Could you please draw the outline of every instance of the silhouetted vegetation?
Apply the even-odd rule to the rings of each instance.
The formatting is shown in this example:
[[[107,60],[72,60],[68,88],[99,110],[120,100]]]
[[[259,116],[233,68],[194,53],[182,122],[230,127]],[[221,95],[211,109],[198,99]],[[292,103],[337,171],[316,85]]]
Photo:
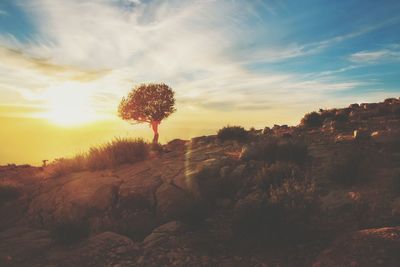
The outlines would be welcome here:
[[[219,130],[217,134],[217,138],[222,141],[233,140],[235,140],[241,142],[248,140],[249,134],[243,127],[239,126],[226,126]]]
[[[256,176],[257,180],[264,189],[268,189],[272,186],[280,186],[287,179],[293,179],[300,180],[304,179],[304,173],[298,165],[288,162],[277,162],[270,165],[266,164],[265,166],[260,169]]]
[[[118,114],[122,119],[139,123],[149,123],[154,133],[153,143],[158,143],[158,127],[162,120],[164,120],[177,110],[174,107],[175,103],[174,92],[167,84],[155,84],[151,83],[149,84],[142,84],[136,87],[129,93],[127,97],[123,97],[118,108]]]
[[[321,127],[323,122],[323,118],[322,117],[319,113],[315,112],[311,112],[311,113],[306,114],[301,121],[301,124],[307,127]]]
[[[292,242],[302,241],[307,238],[312,228],[311,219],[317,210],[318,206],[316,190],[313,182],[307,179],[299,180],[291,178],[287,178],[282,181],[281,185],[277,186],[272,186],[264,192],[258,192],[252,196],[250,194],[248,203],[246,203],[238,210],[234,217],[233,228],[235,235],[239,238],[256,240],[268,243],[283,242],[287,241]]]
[[[64,158],[58,159],[47,166],[51,170],[51,175],[55,177],[67,174],[73,172],[88,170],[98,170],[115,167],[122,164],[138,162],[144,160],[148,157],[149,149],[149,145],[147,144],[141,139],[118,138],[110,142],[100,146],[90,148],[88,152],[84,154],[80,154],[72,158]]]
[[[299,164],[303,164],[307,162],[308,158],[308,148],[304,143],[295,141],[291,141],[279,142],[275,139],[269,139],[256,144],[250,148],[251,152],[250,150],[247,160],[252,160],[250,159],[264,161],[269,163],[273,163],[279,161],[293,162]]]
[[[343,185],[352,185],[366,178],[364,173],[363,168],[364,157],[361,152],[357,151],[352,151],[345,153],[341,154],[340,157],[334,158],[328,174],[330,180],[338,184]]]
[[[80,241],[85,238],[89,236],[90,232],[90,228],[89,224],[87,220],[76,220],[66,219],[65,221],[57,223],[51,230],[50,235],[53,240],[57,243],[63,245],[69,245]]]
[[[327,110],[322,110],[322,109],[318,112],[312,112],[305,115],[301,121],[301,124],[305,126],[305,127],[314,128],[320,127],[328,120],[339,122],[344,122],[348,121],[349,117],[350,109],[343,109],[339,110],[335,109]]]
[[[12,200],[17,198],[19,195],[19,191],[17,187],[9,184],[0,184],[0,205],[4,203]]]

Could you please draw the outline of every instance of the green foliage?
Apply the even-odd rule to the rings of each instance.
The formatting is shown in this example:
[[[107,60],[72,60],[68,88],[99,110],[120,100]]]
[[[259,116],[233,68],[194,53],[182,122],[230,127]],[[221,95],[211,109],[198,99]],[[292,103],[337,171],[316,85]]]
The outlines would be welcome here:
[[[20,193],[17,187],[10,184],[0,184],[0,205],[9,201],[16,199],[19,195]]]
[[[323,122],[323,118],[319,113],[315,112],[311,112],[311,113],[306,114],[301,121],[301,124],[307,127],[313,128],[316,127],[321,127]]]
[[[249,136],[249,134],[243,127],[239,126],[226,126],[219,130],[217,134],[217,138],[222,141],[233,140],[240,141],[238,142],[243,142],[247,140]]]
[[[57,159],[46,167],[51,171],[51,176],[56,177],[74,172],[89,170],[99,170],[118,166],[122,164],[133,163],[144,160],[148,157],[149,151],[149,145],[145,143],[142,139],[118,138],[110,142],[100,146],[90,148],[88,153],[80,154],[72,158],[67,158]]]
[[[70,245],[80,241],[85,238],[89,236],[90,232],[90,228],[89,224],[87,220],[78,220],[66,219],[65,221],[59,222],[51,229],[50,234],[51,238],[57,243],[63,245]]]
[[[142,84],[136,87],[129,93],[127,97],[122,98],[118,109],[118,113],[121,118],[125,120],[129,120],[141,123],[146,122],[150,123],[154,121],[160,122],[176,111],[174,106],[175,104],[174,92],[167,84],[155,84],[152,83],[148,84]]]

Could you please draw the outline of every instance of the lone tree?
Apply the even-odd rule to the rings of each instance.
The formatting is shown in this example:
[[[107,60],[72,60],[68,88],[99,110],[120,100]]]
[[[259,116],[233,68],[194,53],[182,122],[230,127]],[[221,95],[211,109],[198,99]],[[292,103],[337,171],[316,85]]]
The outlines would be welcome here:
[[[167,85],[163,83],[157,84],[149,83],[151,84],[142,84],[133,88],[127,97],[123,97],[119,105],[118,114],[123,120],[131,121],[137,123],[149,123],[154,133],[153,144],[158,143],[158,127],[162,120],[166,118],[174,112],[176,111],[174,104],[175,104],[174,91]]]

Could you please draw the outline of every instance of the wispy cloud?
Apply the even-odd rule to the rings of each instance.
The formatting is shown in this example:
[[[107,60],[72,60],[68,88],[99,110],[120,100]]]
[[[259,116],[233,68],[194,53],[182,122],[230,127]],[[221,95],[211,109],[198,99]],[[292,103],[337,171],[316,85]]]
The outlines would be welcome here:
[[[358,63],[370,63],[386,61],[393,61],[400,60],[400,46],[396,45],[394,45],[390,47],[392,48],[387,48],[379,50],[362,51],[354,53],[355,54],[350,55],[350,61]]]
[[[308,77],[288,71],[272,71],[250,72],[245,64],[261,62],[272,63],[317,53],[325,48],[373,30],[375,26],[345,35],[307,44],[290,43],[259,48],[242,48],[243,40],[252,38],[258,33],[251,31],[251,26],[243,23],[248,15],[255,13],[254,9],[244,8],[245,3],[225,1],[159,1],[117,0],[107,1],[73,0],[69,1],[53,0],[38,0],[34,2],[23,0],[22,5],[26,12],[32,16],[38,36],[27,43],[21,43],[9,35],[0,37],[0,43],[5,47],[18,48],[14,51],[6,48],[0,48],[1,61],[0,68],[0,88],[18,91],[28,101],[45,101],[46,91],[66,84],[90,91],[96,109],[113,110],[121,97],[136,83],[154,81],[163,81],[168,83],[177,91],[179,104],[182,109],[190,108],[194,110],[209,109],[220,110],[258,110],[279,107],[283,101],[289,105],[310,105],[310,98],[317,102],[333,91],[351,90],[361,84],[355,80],[337,81],[329,80],[322,76],[333,75],[341,71],[326,73],[320,77]],[[276,9],[267,5],[272,15]]]
[[[0,16],[6,16],[9,14],[4,10],[0,9]]]

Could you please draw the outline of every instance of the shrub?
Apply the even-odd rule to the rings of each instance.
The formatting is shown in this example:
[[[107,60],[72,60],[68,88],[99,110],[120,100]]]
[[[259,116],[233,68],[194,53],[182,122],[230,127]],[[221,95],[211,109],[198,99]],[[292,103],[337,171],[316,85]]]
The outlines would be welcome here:
[[[258,183],[266,190],[273,186],[280,186],[285,179],[296,179],[300,180],[304,178],[304,174],[300,168],[296,165],[292,163],[284,162],[277,162],[270,165],[266,165],[260,169],[256,176]]]
[[[249,135],[248,133],[243,127],[239,126],[226,126],[219,130],[217,134],[217,138],[222,141],[233,140],[240,141],[238,142],[243,142],[247,140]]]
[[[272,186],[263,193],[256,191],[239,201],[236,206],[233,221],[233,230],[235,235],[242,240],[248,239],[254,241],[258,241],[274,244],[277,242],[293,242],[302,241],[309,236],[312,229],[312,219],[318,209],[317,195],[315,184],[311,181],[306,179],[300,180],[288,178],[283,180],[281,184],[276,186]]]
[[[72,158],[65,158],[57,159],[46,167],[51,171],[51,176],[56,177],[73,172],[88,170],[98,170],[115,167],[122,164],[138,162],[147,158],[149,153],[149,146],[141,139],[118,138],[110,142],[100,146],[90,148],[88,152],[84,154],[80,154]]]
[[[297,241],[307,237],[308,232],[312,230],[311,219],[318,206],[317,201],[317,197],[315,183],[307,179],[303,180],[299,180],[292,178],[283,180],[285,181],[280,186],[272,187],[269,191],[269,204],[273,211],[279,211],[274,215],[277,216],[275,225],[278,225],[276,231],[279,239],[291,241]]]
[[[328,174],[330,180],[341,185],[352,185],[360,181],[364,177],[363,173],[362,164],[364,162],[364,158],[362,154],[358,151],[352,151],[343,154],[339,157],[335,157],[334,162],[330,167]]]
[[[270,163],[273,163],[278,161],[293,162],[299,164],[303,164],[307,162],[308,158],[308,148],[304,143],[300,142],[293,141],[277,142],[274,138],[266,141],[259,143],[251,149],[255,150],[249,153],[249,159],[260,160]]]
[[[19,195],[20,194],[18,188],[15,186],[8,184],[0,184],[0,205],[4,203],[12,200],[17,198]]]
[[[90,228],[89,224],[87,220],[74,220],[68,219],[65,221],[57,223],[51,230],[50,233],[51,238],[57,243],[63,245],[69,245],[80,241],[85,238],[89,236],[90,232]]]
[[[323,122],[323,118],[319,113],[315,112],[311,112],[311,113],[306,114],[301,121],[301,124],[307,127],[321,127]]]

